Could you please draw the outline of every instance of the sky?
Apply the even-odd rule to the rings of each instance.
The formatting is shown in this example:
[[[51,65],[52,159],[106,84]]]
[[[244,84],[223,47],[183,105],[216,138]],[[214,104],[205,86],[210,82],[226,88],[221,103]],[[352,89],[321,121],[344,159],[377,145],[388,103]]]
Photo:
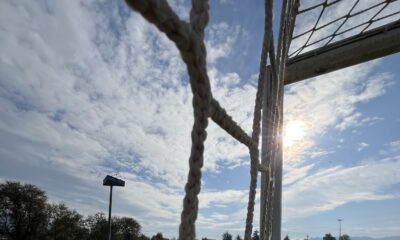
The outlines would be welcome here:
[[[0,6],[0,181],[11,180],[34,184],[46,191],[51,202],[62,202],[86,215],[108,210],[108,188],[102,186],[102,179],[109,174],[125,179],[126,187],[114,189],[113,214],[133,217],[139,221],[145,234],[150,236],[161,231],[166,237],[177,237],[190,149],[190,132],[193,121],[191,102],[192,96],[185,67],[174,44],[138,14],[131,11],[123,1],[89,0],[74,1],[26,0],[17,1],[2,0]],[[400,112],[399,53],[286,86],[284,103],[285,133],[283,185],[283,217],[282,234],[292,238],[317,237],[329,232],[338,235],[338,218],[343,219],[341,232],[354,236],[382,237],[400,235]],[[241,127],[250,135],[263,30],[263,1],[210,0],[210,20],[206,32],[207,62],[213,95]],[[210,121],[206,143],[199,214],[196,225],[197,236],[219,239],[224,231],[243,236],[249,185],[249,151]],[[310,29],[318,12],[301,15],[296,21],[295,33]],[[353,1],[348,0],[329,10],[322,22],[347,13]],[[190,1],[168,1],[181,18],[187,20],[190,7]],[[347,22],[343,29],[376,14],[372,11]],[[280,1],[274,5],[275,33],[278,25]],[[387,14],[400,8],[398,0],[381,12]],[[333,29],[322,29],[313,37],[321,37]],[[253,225],[258,228],[259,211],[257,205]],[[299,39],[292,42],[291,51],[302,45]],[[359,4],[360,9],[374,2],[365,0]],[[303,1],[301,8],[318,1]],[[380,24],[400,17],[396,15]]]

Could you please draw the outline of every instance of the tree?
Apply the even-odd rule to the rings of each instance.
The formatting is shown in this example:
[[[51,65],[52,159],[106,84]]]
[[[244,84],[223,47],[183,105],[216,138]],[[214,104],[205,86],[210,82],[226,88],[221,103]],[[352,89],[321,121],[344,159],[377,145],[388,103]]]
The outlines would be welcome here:
[[[5,183],[0,183],[0,234],[6,235],[11,239],[18,239],[23,240],[28,238],[32,240],[44,238],[48,220],[47,203],[46,205],[47,197],[44,192],[35,186],[28,184],[23,185],[18,182],[12,182],[8,181]]]
[[[85,220],[81,214],[74,210],[69,209],[65,204],[48,204],[46,196],[44,192],[35,186],[28,184],[23,185],[18,182],[0,183],[0,237],[5,237],[11,240],[40,240],[45,239],[58,240],[62,240],[66,239],[71,240],[83,239],[98,240],[108,240],[108,221],[103,213],[98,213],[91,215]],[[141,233],[141,226],[135,219],[127,217],[113,217],[111,237],[115,240],[151,240]],[[155,240],[165,240],[161,233],[157,233]]]
[[[222,240],[232,240],[232,236],[229,232],[225,232],[222,236]]]
[[[63,204],[58,205],[54,204],[49,206],[50,218],[49,226],[48,235],[50,239],[59,240],[67,240],[84,239],[88,237],[89,233],[87,228],[84,227],[85,223],[82,216],[74,210],[70,210]]]
[[[149,240],[151,239],[143,234],[142,234],[136,239],[141,240]]]
[[[86,225],[88,226],[90,234],[89,233],[90,239],[103,240],[107,240],[108,238],[108,222],[104,214],[105,213],[96,213],[96,214],[88,216],[86,220]]]
[[[238,234],[235,239],[238,240],[242,240],[242,239],[239,234]]]
[[[151,239],[152,240],[164,240],[164,238],[161,232],[156,233],[158,234],[152,236]]]
[[[340,236],[339,240],[351,240],[350,236],[346,234],[342,234],[344,235]]]
[[[255,230],[253,233],[252,240],[260,240],[259,234],[258,230]]]
[[[285,240],[290,240],[289,236],[287,234],[284,239]]]
[[[133,218],[123,217],[122,218],[114,217],[112,223],[114,230],[112,229],[113,234],[115,234],[116,239],[120,240],[127,240],[136,239],[140,238],[141,232],[140,234],[141,228],[141,227],[139,223],[135,220]]]
[[[121,240],[129,240],[133,239],[148,240],[148,238],[141,233],[141,227],[139,223],[135,219],[127,217],[113,217],[112,220],[111,231],[111,235],[112,239]],[[97,213],[92,215],[87,218],[86,223],[89,229],[90,233],[90,239],[103,240],[108,239],[108,220],[103,213]],[[157,238],[154,240],[163,240],[162,234],[158,233],[155,237],[161,235],[161,238]]]
[[[330,234],[332,233],[328,233],[324,235],[326,236],[323,237],[323,240],[336,240],[336,238],[335,237]]]

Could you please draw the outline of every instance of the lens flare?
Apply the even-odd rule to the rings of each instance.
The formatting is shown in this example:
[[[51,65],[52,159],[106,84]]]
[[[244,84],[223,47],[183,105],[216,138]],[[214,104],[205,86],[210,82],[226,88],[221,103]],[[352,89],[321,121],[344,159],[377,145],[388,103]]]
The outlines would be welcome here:
[[[297,120],[288,121],[284,129],[283,136],[283,143],[284,147],[288,147],[292,146],[303,139],[305,135],[305,126],[304,122]]]

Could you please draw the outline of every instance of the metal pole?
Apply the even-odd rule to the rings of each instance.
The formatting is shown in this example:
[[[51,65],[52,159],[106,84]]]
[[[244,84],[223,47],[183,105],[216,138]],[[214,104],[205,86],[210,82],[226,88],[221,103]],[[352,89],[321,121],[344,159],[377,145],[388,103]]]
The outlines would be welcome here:
[[[271,130],[271,122],[270,124],[271,117],[269,107],[270,109],[270,104],[268,99],[271,94],[270,87],[271,76],[270,72],[270,68],[267,68],[266,75],[266,79],[264,87],[263,100],[262,118],[261,149],[261,164],[264,166],[268,166],[270,160],[268,154],[269,146],[266,145],[270,143],[272,133]],[[265,220],[266,220],[265,215],[267,211],[265,203],[266,199],[266,189],[265,189],[268,184],[267,180],[270,176],[265,172],[261,172],[260,203],[260,239],[264,240],[268,237],[264,236]]]
[[[342,219],[338,219],[339,223],[339,239],[337,240],[341,240],[341,223]]]
[[[273,104],[278,100],[274,98],[276,89],[271,84],[276,79],[272,79],[272,73],[270,68],[267,68],[266,77],[266,83],[264,92],[263,107],[262,130],[261,164],[263,167],[271,166],[275,181],[275,185],[274,189],[269,189],[269,183],[268,179],[271,177],[265,172],[261,173],[260,225],[260,239],[265,240],[269,239],[276,240],[281,240],[281,206],[282,184],[282,156],[281,133],[283,106],[282,100],[280,100],[278,105]],[[267,198],[273,194],[273,198],[269,198],[273,202],[265,205]],[[267,234],[268,233],[272,233],[271,237],[264,234],[264,227]],[[278,98],[283,98],[283,95],[279,95]],[[280,122],[278,123],[275,118],[278,118]],[[272,219],[269,218],[272,211]],[[283,94],[282,88],[280,93]],[[277,144],[279,148],[275,148]],[[270,220],[273,223],[270,225]]]
[[[273,204],[273,208],[272,231],[272,240],[281,240],[281,233],[282,211],[282,182],[283,160],[282,137],[283,113],[283,88],[277,90],[281,92],[278,97],[280,98],[277,108],[278,108],[279,121],[278,128],[276,131],[276,136],[275,136],[277,143],[278,147],[275,159],[274,158],[275,164],[275,169],[274,167],[275,175],[275,182]]]
[[[109,238],[107,239],[111,240],[111,217],[112,201],[112,191],[113,187],[111,184],[110,188],[110,192],[109,205],[109,209],[108,224],[108,232]]]

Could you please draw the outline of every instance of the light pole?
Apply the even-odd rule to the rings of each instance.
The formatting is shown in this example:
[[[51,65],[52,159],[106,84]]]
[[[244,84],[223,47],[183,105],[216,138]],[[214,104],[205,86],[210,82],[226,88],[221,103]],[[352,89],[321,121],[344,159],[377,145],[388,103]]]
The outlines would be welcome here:
[[[338,219],[339,225],[339,239],[337,240],[341,240],[341,223],[343,219]]]
[[[109,175],[108,175],[104,178],[103,182],[103,186],[110,186],[110,191],[109,204],[109,208],[108,227],[108,232],[109,238],[107,239],[111,240],[111,218],[112,200],[112,192],[113,186],[119,186],[124,187],[125,185],[125,181],[122,180],[111,176]]]

